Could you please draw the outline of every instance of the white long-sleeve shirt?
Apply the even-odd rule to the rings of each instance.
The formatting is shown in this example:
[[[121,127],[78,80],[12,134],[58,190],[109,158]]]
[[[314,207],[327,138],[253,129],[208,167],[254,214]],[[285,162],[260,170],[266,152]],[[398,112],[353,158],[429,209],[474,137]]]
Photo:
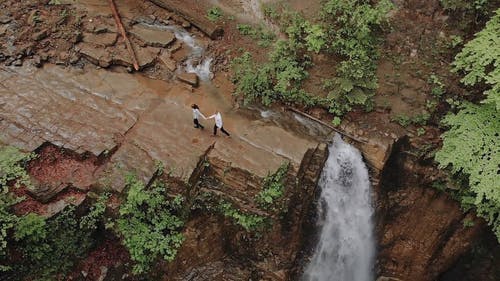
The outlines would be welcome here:
[[[193,119],[198,119],[200,116],[204,118],[204,119],[208,119],[197,109],[193,109],[192,112],[193,110]]]
[[[215,123],[218,128],[222,128],[223,124],[222,119],[220,112],[215,113],[217,114],[212,115],[206,119],[216,118],[215,119]]]

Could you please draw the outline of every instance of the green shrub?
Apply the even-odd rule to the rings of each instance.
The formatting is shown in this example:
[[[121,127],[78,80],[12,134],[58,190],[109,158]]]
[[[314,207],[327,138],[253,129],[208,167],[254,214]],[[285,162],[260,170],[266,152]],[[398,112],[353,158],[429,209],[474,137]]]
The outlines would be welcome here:
[[[337,77],[325,81],[324,87],[330,91],[326,103],[332,113],[339,116],[351,110],[353,106],[360,105],[371,107],[371,99],[377,86],[376,72],[378,55],[377,49],[378,41],[375,35],[376,31],[387,18],[387,13],[394,7],[389,0],[381,0],[374,6],[371,1],[363,0],[329,0],[324,3],[322,10],[322,17],[326,32],[327,50],[344,58],[337,68]]]
[[[65,276],[79,259],[83,258],[88,251],[94,246],[96,241],[93,236],[95,232],[96,227],[82,226],[81,221],[85,220],[86,216],[80,218],[77,216],[75,207],[71,205],[63,210],[60,214],[48,220],[36,214],[29,214],[21,218],[16,228],[16,232],[14,236],[20,248],[23,255],[23,263],[14,265],[13,270],[26,278],[34,280],[54,280],[57,275],[59,278]]]
[[[18,217],[11,212],[11,207],[23,200],[9,192],[9,188],[7,184],[15,180],[15,185],[18,186],[23,185],[29,187],[31,186],[29,176],[24,168],[25,164],[30,160],[34,158],[34,154],[21,152],[17,148],[10,146],[1,146],[0,149],[0,258],[2,258],[6,255],[7,243],[8,245],[7,238],[8,232],[18,223]],[[0,265],[0,269],[7,270],[7,267]]]
[[[147,273],[155,261],[160,257],[167,261],[172,261],[175,257],[177,253],[177,249],[181,246],[184,238],[180,230],[184,223],[178,215],[182,206],[182,197],[177,197],[173,200],[169,200],[165,197],[166,189],[165,184],[160,182],[156,181],[148,188],[134,176],[127,176],[127,185],[129,188],[125,202],[121,205],[119,210],[120,216],[117,222],[119,234],[123,236],[123,243],[128,250],[132,259],[135,263],[132,271],[136,274]]]
[[[248,36],[255,40],[259,40],[258,45],[262,47],[269,47],[274,40],[275,40],[276,36],[273,32],[269,31],[267,31],[261,26],[257,26],[259,27],[255,28],[247,24],[239,24],[238,23],[237,28],[239,30],[240,34]]]
[[[265,218],[264,217],[252,214],[246,214],[234,208],[232,204],[228,202],[221,200],[219,204],[219,209],[222,214],[226,217],[231,218],[234,222],[242,227],[247,231],[255,231],[262,228],[265,222]]]
[[[29,176],[25,170],[24,167],[26,163],[36,156],[32,153],[23,153],[18,149],[14,147],[10,146],[2,146],[0,149],[0,189],[5,190],[7,187],[7,183],[13,180],[16,180],[16,186],[24,185],[25,186],[30,187],[31,185],[29,178]]]
[[[11,212],[11,207],[20,201],[20,199],[8,193],[8,189],[4,190],[4,191],[0,190],[0,260],[6,256],[6,251],[8,243],[7,237],[10,230],[15,227],[18,221],[18,217]],[[5,271],[7,267],[0,265],[0,270],[2,267]]]
[[[280,166],[276,172],[267,176],[264,180],[263,187],[261,191],[256,195],[256,200],[260,207],[267,210],[275,209],[276,200],[280,198],[284,195],[285,185],[285,178],[289,168],[289,163],[285,163]]]

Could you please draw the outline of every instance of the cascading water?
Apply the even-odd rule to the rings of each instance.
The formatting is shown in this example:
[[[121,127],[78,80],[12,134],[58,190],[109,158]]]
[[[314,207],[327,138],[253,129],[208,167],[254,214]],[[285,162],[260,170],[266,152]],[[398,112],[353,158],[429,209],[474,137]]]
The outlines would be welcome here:
[[[149,24],[143,23],[143,25],[153,28],[164,30],[168,30],[173,32],[177,40],[181,41],[185,44],[191,49],[191,53],[186,61],[185,71],[189,73],[196,73],[201,80],[206,81],[210,80],[211,73],[210,69],[212,60],[212,58],[204,58],[204,48],[197,43],[195,39],[190,33],[183,29],[179,27],[171,25]]]
[[[373,210],[371,203],[370,184],[367,169],[358,150],[342,141],[337,134],[329,148],[330,153],[322,173],[319,184],[322,190],[318,208],[320,218],[321,230],[320,237],[313,256],[305,271],[302,280],[307,281],[370,281],[374,279],[372,269],[374,261],[375,247],[372,218]]]

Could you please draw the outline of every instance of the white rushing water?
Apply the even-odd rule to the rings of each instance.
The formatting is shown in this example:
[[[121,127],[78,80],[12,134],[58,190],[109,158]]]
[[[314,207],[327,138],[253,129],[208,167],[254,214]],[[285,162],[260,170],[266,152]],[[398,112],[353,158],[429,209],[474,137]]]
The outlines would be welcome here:
[[[359,151],[342,141],[337,134],[334,141],[330,146],[330,153],[322,173],[319,184],[322,190],[318,208],[321,228],[319,240],[312,259],[306,269],[302,279],[306,281],[372,281],[375,246],[372,217],[373,209],[371,202],[370,184],[367,170]]]

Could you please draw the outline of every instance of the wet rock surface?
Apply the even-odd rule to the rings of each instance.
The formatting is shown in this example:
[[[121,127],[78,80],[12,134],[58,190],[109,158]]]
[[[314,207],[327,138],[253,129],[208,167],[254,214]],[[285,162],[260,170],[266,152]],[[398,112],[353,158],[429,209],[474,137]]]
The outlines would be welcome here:
[[[142,41],[146,45],[154,47],[166,47],[174,41],[175,37],[173,33],[169,31],[165,30],[157,30],[138,24],[134,25],[130,32],[132,34]]]

